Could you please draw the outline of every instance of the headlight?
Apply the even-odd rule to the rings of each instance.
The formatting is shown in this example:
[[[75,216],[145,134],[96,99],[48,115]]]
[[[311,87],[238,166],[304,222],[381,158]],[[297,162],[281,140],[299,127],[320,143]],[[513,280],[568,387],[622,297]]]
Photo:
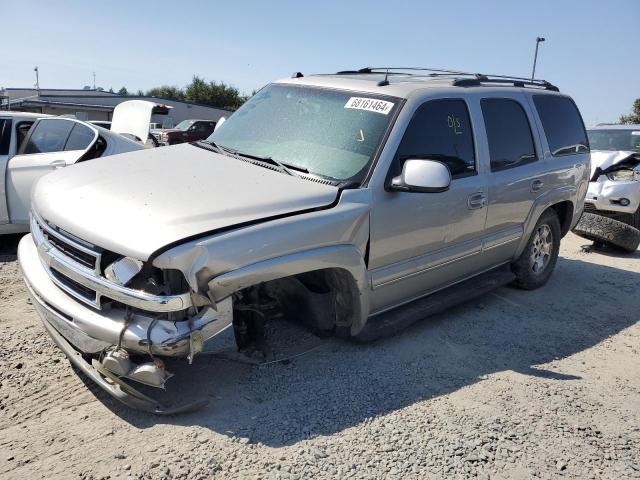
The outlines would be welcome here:
[[[166,141],[168,138],[168,134],[166,133],[161,133],[160,138],[161,136],[162,141]]]
[[[125,286],[143,269],[143,262],[129,257],[124,257],[105,267],[105,277],[111,281],[120,285]]]
[[[640,170],[634,169],[622,169],[613,171],[606,174],[609,179],[613,181],[640,181]]]

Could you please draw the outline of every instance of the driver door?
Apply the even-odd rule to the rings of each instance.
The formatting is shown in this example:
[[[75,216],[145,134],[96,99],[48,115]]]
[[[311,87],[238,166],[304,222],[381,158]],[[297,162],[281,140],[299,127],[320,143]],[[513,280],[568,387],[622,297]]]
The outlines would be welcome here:
[[[29,222],[30,200],[31,190],[37,179],[50,172],[74,163],[97,141],[98,135],[97,131],[80,122],[71,119],[61,118],[49,118],[38,120],[31,130],[18,154],[9,160],[6,178],[6,192],[10,224],[24,224]]]
[[[449,168],[453,179],[447,191],[436,193],[424,193],[383,190],[376,192],[371,218],[370,267],[372,292],[370,312],[374,314],[437,290],[483,269],[482,256],[482,241],[487,213],[486,176],[478,167],[479,162],[475,151],[472,124],[467,104],[463,98],[426,101],[416,109],[403,137],[387,180],[401,173],[403,162],[411,158],[439,160]]]

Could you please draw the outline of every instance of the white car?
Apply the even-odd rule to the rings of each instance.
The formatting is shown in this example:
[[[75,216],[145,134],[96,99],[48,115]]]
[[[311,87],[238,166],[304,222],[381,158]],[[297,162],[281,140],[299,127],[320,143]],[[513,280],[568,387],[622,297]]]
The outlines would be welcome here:
[[[574,232],[584,237],[598,242],[615,246],[628,251],[635,251],[640,241],[640,181],[640,125],[627,124],[629,125],[599,125],[588,130],[588,134],[591,150],[591,177],[585,201],[585,213]]]
[[[49,172],[83,161],[100,157],[143,149],[143,145],[111,131],[71,118],[19,112],[0,112],[0,183],[0,234],[29,232],[30,191],[35,181]],[[148,117],[145,121],[148,130]]]

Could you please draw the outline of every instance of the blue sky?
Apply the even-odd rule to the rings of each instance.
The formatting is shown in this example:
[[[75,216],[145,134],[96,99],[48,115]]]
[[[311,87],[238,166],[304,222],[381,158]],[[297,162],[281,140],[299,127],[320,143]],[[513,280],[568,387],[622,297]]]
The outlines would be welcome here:
[[[96,71],[97,85],[118,90],[124,84],[131,92],[164,84],[184,86],[195,73],[209,80],[222,80],[248,93],[275,78],[287,76],[294,71],[312,73],[375,65],[415,65],[451,68],[493,74],[530,75],[535,38],[542,34],[547,40],[540,48],[537,76],[551,81],[576,99],[587,124],[616,120],[621,113],[628,113],[634,99],[640,97],[640,72],[638,31],[640,16],[640,0],[472,1],[355,1],[325,0],[317,2],[289,1],[131,1],[110,0],[106,2],[1,0],[3,41],[0,46],[0,87],[33,86],[34,80],[33,66],[39,65],[41,87],[78,88],[92,84],[92,72]]]

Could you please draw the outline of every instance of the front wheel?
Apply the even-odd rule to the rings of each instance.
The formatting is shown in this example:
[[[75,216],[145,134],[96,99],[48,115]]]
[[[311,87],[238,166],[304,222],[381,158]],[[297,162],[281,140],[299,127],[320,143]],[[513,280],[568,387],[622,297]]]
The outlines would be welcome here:
[[[536,289],[546,284],[552,273],[556,263],[559,252],[561,233],[560,223],[557,214],[552,210],[547,210],[541,216],[533,230],[525,248],[518,259],[512,263],[511,268],[516,277],[514,283],[517,287],[529,290]]]

